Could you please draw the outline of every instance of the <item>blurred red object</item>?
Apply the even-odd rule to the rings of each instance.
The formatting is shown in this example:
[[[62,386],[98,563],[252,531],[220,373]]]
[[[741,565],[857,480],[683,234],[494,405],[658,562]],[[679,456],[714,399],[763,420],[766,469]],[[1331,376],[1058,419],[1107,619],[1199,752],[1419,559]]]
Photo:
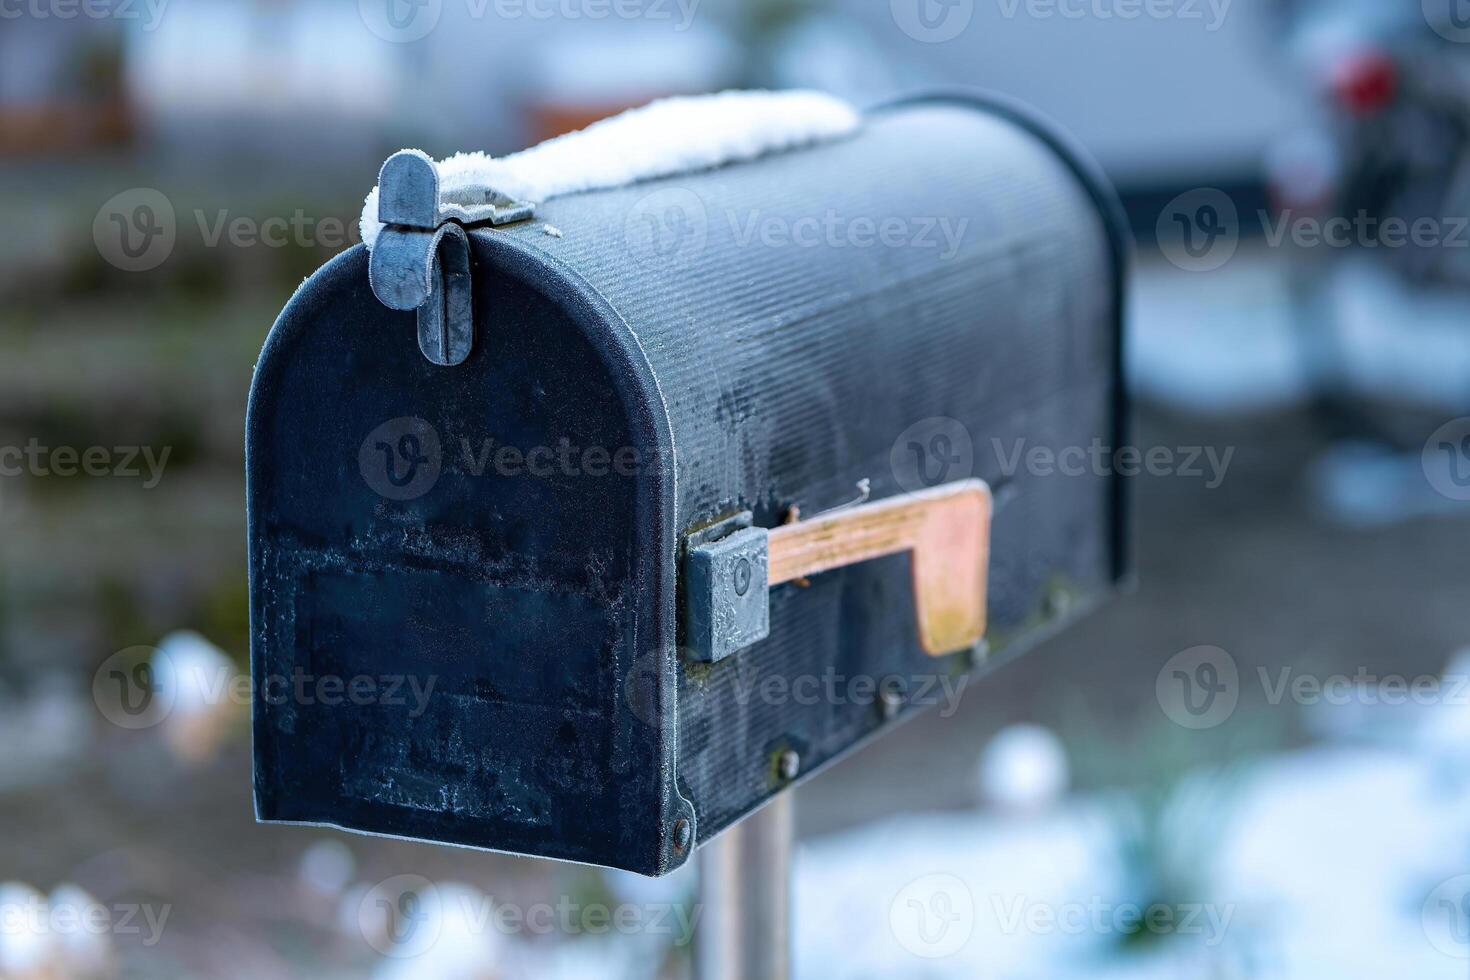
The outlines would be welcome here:
[[[1398,90],[1398,67],[1391,57],[1380,51],[1369,49],[1351,52],[1333,64],[1329,72],[1328,83],[1331,93],[1341,106],[1354,115],[1368,115],[1381,110],[1393,102]]]
[[[135,123],[131,109],[121,98],[99,105],[56,103],[52,104],[0,106],[0,156],[15,156],[53,154],[127,143],[134,135]]]
[[[530,107],[529,112],[533,141],[538,142],[585,128],[595,122],[647,103],[656,95],[651,97],[593,103],[562,102],[542,101]]]

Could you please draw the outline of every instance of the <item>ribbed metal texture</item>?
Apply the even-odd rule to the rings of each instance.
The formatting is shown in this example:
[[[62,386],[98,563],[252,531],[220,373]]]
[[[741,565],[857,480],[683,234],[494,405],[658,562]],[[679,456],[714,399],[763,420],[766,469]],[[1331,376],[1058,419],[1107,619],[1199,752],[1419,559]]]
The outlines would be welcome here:
[[[943,478],[980,476],[997,490],[989,618],[998,639],[1044,621],[1054,591],[1095,598],[1113,581],[1115,533],[1111,479],[1103,475],[1065,476],[1006,472],[1016,449],[1115,446],[1117,270],[1102,213],[1067,162],[1037,136],[1006,118],[955,102],[935,102],[875,114],[856,138],[720,170],[548,203],[539,212],[563,237],[521,232],[603,294],[635,334],[656,376],[672,426],[677,467],[677,526],[683,530],[745,508],[770,527],[794,505],[808,516],[853,498],[858,480],[869,480],[874,499],[903,492],[914,469],[892,466],[896,441],[915,425],[923,438],[950,431],[952,418],[969,434],[972,452]],[[787,745],[799,750],[806,771],[846,750],[883,723],[873,703],[796,704],[793,695],[761,694],[762,680],[834,674],[837,680],[898,674],[918,686],[966,667],[926,657],[916,643],[905,558],[824,575],[809,588],[779,586],[773,595],[771,638],[731,661],[710,668],[684,664],[680,694],[679,773],[705,839],[779,787],[771,757]]]
[[[304,821],[663,873],[687,861],[690,848],[898,719],[953,694],[959,676],[1016,651],[1106,595],[1124,568],[1121,481],[1102,471],[1068,475],[1025,465],[1027,451],[1119,446],[1124,437],[1119,358],[1123,248],[1104,192],[1046,138],[1005,110],[943,98],[876,112],[854,138],[714,170],[545,203],[532,223],[471,231],[475,339],[463,364],[439,367],[419,354],[414,313],[386,309],[368,290],[366,253],[354,249],[315,274],[291,301],[268,340],[253,386],[247,437],[251,550],[252,665],[257,685],[292,671],[432,677],[437,686],[423,705],[256,703],[256,801],[262,819]],[[772,588],[769,638],[711,666],[682,656],[676,617],[680,543],[689,531],[747,509],[766,528],[851,501],[864,481],[874,500],[973,476],[989,481],[995,497],[988,600],[990,656],[928,657],[917,641],[908,556],[894,555]],[[645,461],[635,474],[507,476],[474,465],[487,437],[498,446],[632,446]],[[403,434],[438,445],[432,476],[411,494],[381,482],[403,458]]]

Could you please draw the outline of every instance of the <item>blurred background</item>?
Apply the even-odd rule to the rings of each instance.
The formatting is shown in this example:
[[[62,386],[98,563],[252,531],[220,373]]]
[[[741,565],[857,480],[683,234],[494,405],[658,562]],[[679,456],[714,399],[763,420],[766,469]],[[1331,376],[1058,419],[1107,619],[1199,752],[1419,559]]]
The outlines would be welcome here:
[[[234,677],[248,666],[242,429],[252,365],[275,315],[304,275],[358,239],[356,217],[385,155],[401,147],[508,152],[659,96],[742,87],[817,87],[865,104],[930,84],[980,85],[1027,101],[1069,130],[1119,187],[1139,244],[1127,359],[1138,398],[1137,444],[1173,454],[1137,480],[1137,590],[801,788],[795,964],[800,977],[1464,977],[1470,968],[1470,377],[1470,3],[1441,0],[0,0],[0,632],[0,978],[684,977],[689,964],[690,873],[657,881],[558,864],[252,821],[248,713],[237,698],[180,699],[163,723],[133,731],[106,699],[111,669],[143,670],[160,648],[199,677]],[[375,885],[409,873],[440,885],[439,943],[412,960],[387,956],[368,916]],[[466,909],[661,909],[669,927],[599,928],[580,913],[502,928]],[[1193,712],[1169,694],[1181,670],[1221,694]],[[910,906],[934,911],[937,932],[906,922]]]

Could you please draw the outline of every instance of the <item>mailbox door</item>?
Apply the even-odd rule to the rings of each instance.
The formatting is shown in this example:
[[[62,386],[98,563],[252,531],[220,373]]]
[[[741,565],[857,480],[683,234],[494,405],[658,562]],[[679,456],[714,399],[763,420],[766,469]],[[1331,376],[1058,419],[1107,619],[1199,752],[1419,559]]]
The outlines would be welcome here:
[[[369,292],[365,251],[347,252],[307,283],[279,319],[258,368],[249,413],[248,447],[257,810],[262,819],[318,823],[660,873],[685,859],[672,826],[686,813],[670,788],[673,564],[666,421],[650,410],[648,367],[636,350],[603,324],[598,298],[543,274],[536,261],[477,236],[475,302],[486,317],[469,360],[452,368],[432,365],[418,351],[413,314],[388,311]]]

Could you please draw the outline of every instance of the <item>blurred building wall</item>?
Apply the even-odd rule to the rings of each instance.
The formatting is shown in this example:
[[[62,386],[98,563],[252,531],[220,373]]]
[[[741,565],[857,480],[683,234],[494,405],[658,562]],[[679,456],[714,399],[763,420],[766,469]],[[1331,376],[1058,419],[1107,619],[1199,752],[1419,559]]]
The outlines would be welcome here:
[[[1304,117],[1308,107],[1282,62],[1283,39],[1275,35],[1265,9],[1271,0],[1174,0],[1162,4],[1181,13],[1167,18],[1105,16],[1128,7],[1126,0],[1064,0],[1031,4],[1026,0],[957,0],[963,6],[973,3],[973,19],[955,40],[925,44],[893,29],[895,9],[904,4],[939,0],[842,0],[846,13],[864,24],[893,57],[917,61],[937,80],[979,85],[1019,96],[1058,121],[1096,155],[1116,178],[1129,183],[1166,182],[1256,173],[1268,143]],[[1059,8],[1090,11],[1083,17],[1064,16]],[[1059,9],[1051,16],[1031,16],[1027,10]],[[1217,23],[1211,10],[1225,8]]]

